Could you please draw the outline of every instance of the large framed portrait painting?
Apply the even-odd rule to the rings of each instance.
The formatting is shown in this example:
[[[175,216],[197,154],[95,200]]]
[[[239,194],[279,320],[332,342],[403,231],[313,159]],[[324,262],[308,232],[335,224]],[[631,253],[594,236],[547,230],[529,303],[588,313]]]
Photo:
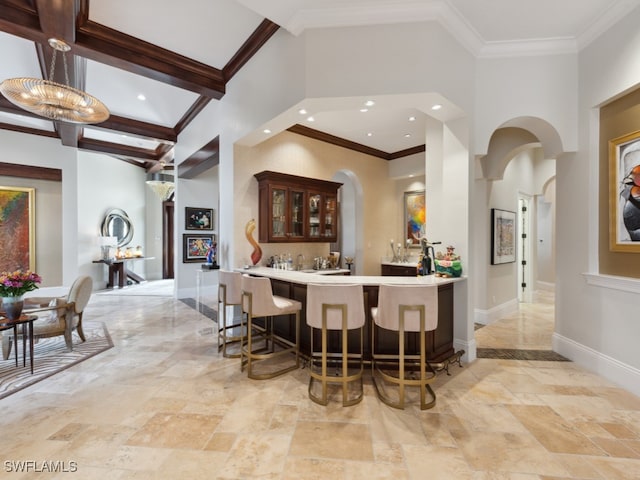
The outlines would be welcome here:
[[[609,234],[610,250],[622,252],[640,252],[640,130],[609,141],[609,219],[610,223]]]
[[[35,207],[34,202],[35,188],[9,187],[0,187],[0,271],[35,270]]]

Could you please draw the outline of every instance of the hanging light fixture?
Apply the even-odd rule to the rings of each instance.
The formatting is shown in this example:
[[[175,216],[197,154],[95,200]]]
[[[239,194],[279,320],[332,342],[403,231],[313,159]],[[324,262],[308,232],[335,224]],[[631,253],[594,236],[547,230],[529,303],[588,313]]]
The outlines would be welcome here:
[[[151,188],[162,201],[167,201],[173,193],[175,189],[174,176],[159,172],[148,173],[146,183]],[[163,170],[166,164],[163,160],[159,162]]]
[[[53,120],[79,124],[91,124],[103,122],[109,118],[110,113],[106,106],[99,100],[83,91],[69,86],[69,81],[66,57],[66,52],[70,51],[70,46],[61,40],[52,38],[47,41],[53,49],[53,53],[48,80],[24,77],[7,79],[0,83],[0,91],[10,102],[27,111]],[[53,82],[57,52],[62,52],[66,85]]]

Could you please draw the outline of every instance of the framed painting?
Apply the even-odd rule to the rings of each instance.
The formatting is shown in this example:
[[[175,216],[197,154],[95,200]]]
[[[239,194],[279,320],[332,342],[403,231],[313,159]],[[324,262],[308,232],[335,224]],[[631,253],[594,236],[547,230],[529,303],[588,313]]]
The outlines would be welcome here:
[[[0,187],[0,271],[35,270],[35,188],[10,187]]]
[[[609,219],[610,223],[609,236],[610,250],[622,252],[640,252],[640,130],[609,141]]]
[[[213,209],[203,208],[185,207],[185,230],[213,230]]]
[[[211,234],[183,234],[183,263],[206,263],[208,254],[216,248],[215,235]]]
[[[425,195],[425,190],[409,191],[404,193],[404,211],[405,233],[405,240],[407,245],[412,246],[419,247],[420,243],[420,239],[425,233],[426,216]]]
[[[492,208],[491,211],[491,220],[492,224],[491,233],[491,264],[493,265],[516,262],[516,212]]]

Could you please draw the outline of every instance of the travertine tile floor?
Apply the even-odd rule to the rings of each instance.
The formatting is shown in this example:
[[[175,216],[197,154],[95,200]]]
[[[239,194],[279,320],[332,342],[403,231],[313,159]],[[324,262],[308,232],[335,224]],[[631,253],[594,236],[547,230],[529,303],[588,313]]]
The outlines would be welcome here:
[[[0,434],[1,478],[22,479],[296,479],[368,480],[385,479],[520,480],[553,479],[640,479],[640,399],[569,362],[543,362],[482,359],[464,367],[452,366],[452,376],[441,375],[435,386],[439,401],[433,410],[394,410],[379,402],[369,381],[365,383],[365,399],[358,406],[343,408],[338,402],[322,408],[307,399],[307,371],[302,369],[270,381],[249,381],[239,370],[238,361],[217,355],[212,322],[185,304],[167,297],[93,296],[85,317],[106,322],[116,347],[1,401]],[[527,306],[527,310],[546,312],[550,308],[544,304]],[[57,467],[77,472],[36,472]],[[20,462],[33,462],[17,472]],[[490,337],[492,326],[481,329]]]

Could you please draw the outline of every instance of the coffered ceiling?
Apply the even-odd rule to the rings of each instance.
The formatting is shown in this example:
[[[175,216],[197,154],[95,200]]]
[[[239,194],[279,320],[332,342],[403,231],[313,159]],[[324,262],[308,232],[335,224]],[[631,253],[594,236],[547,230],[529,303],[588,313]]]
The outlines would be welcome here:
[[[224,97],[226,84],[280,27],[295,36],[310,28],[433,20],[441,23],[477,56],[509,55],[515,52],[578,51],[636,6],[640,0],[265,0],[15,0],[0,0],[0,80],[19,76],[47,78],[52,54],[46,39],[57,36],[72,46],[68,59],[70,83],[101,99],[111,110],[111,118],[100,125],[80,126],[54,122],[29,114],[0,97],[0,128],[58,138],[63,145],[112,155],[152,171],[158,169],[160,159],[172,160],[172,148],[181,132],[208,103]],[[326,136],[360,144],[393,158],[394,153],[418,147],[424,137],[424,115],[405,99],[385,100],[373,114],[354,123],[355,109],[363,99],[334,100],[328,105],[317,105],[324,113],[311,124],[293,114],[280,118],[281,126],[307,135],[311,129]],[[64,73],[59,61],[53,80],[63,83]],[[368,137],[361,131],[374,130],[382,134]],[[216,151],[214,143],[201,156]],[[416,120],[408,123],[404,120],[413,116]],[[355,132],[354,124],[363,128]]]

